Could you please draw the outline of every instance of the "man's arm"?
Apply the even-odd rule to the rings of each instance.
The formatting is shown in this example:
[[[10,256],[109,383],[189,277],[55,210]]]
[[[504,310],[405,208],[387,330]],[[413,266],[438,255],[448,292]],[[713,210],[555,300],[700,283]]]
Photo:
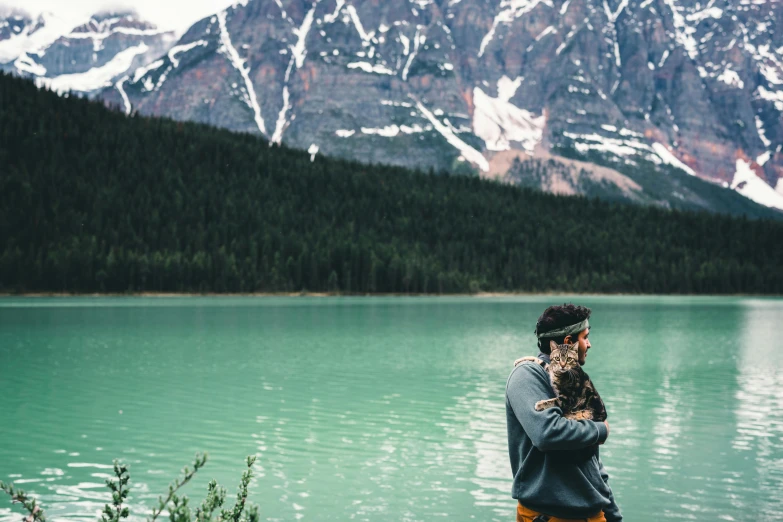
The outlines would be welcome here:
[[[535,364],[523,363],[512,373],[507,382],[506,395],[516,417],[536,448],[542,451],[563,450],[572,450],[603,443],[608,435],[605,423],[588,420],[575,420],[565,419],[560,408],[555,407],[540,411],[535,411],[535,405],[539,400],[551,399],[551,387],[545,374]]]
[[[622,522],[623,518],[619,508],[616,503],[608,483],[609,477],[599,457],[599,470],[601,477],[610,489],[610,496],[611,504],[603,510],[607,522]]]

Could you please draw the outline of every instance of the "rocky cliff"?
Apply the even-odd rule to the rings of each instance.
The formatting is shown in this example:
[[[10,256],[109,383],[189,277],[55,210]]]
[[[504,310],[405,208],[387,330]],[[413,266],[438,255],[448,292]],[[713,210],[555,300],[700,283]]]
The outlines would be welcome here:
[[[457,170],[471,167],[487,175],[505,176],[495,162],[513,153],[522,157],[550,154],[604,158],[621,166],[643,161],[670,165],[733,190],[765,205],[783,209],[783,127],[783,31],[778,26],[783,4],[765,0],[711,0],[703,2],[676,0],[292,0],[245,0],[192,26],[166,56],[126,76],[102,96],[128,110],[210,123],[236,130],[261,133],[274,142],[363,161]]]
[[[118,78],[152,61],[167,50],[177,40],[172,32],[159,29],[130,12],[98,14],[84,21],[45,13],[34,19],[20,13],[12,13],[0,21],[0,68],[24,76],[35,78],[40,85],[46,85],[60,92],[70,91],[92,94],[113,85]]]

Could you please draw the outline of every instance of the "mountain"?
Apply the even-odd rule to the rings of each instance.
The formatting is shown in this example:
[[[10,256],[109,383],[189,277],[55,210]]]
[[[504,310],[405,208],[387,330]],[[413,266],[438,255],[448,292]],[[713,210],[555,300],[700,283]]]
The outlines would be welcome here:
[[[175,41],[174,33],[161,30],[130,12],[107,12],[92,16],[86,21],[44,13],[35,19],[21,13],[12,13],[0,22],[0,68],[27,77],[35,78],[39,83],[61,92],[70,91],[91,94],[114,84],[117,78],[152,61],[167,50]]]
[[[765,0],[639,0],[321,0],[244,0],[193,25],[165,57],[136,71],[101,96],[126,110],[214,124],[230,129],[262,134],[274,142],[368,162],[460,171],[478,170],[482,175],[510,180],[506,169],[516,159],[575,157],[593,162],[596,156],[616,173],[622,189],[635,181],[615,168],[647,162],[671,167],[733,190],[766,206],[783,209],[783,126],[783,28],[778,28],[783,3]],[[673,184],[659,204],[673,206],[682,196]],[[585,175],[600,181],[602,175],[587,168]]]
[[[400,167],[369,165],[326,157],[286,146],[272,147],[261,136],[163,118],[150,118],[111,111],[98,102],[76,97],[63,98],[28,81],[0,73],[0,239],[0,291],[114,292],[141,291],[218,292],[303,291],[451,293],[484,290],[676,293],[783,293],[783,221],[675,211],[576,197],[558,196],[466,176],[420,174]]]

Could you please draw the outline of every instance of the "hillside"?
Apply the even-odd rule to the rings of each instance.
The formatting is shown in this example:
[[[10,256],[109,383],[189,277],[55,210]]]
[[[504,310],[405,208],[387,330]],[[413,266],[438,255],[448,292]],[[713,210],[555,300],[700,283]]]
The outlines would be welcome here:
[[[768,0],[711,0],[707,3],[678,0],[401,0],[243,0],[192,25],[169,54],[115,82],[101,97],[125,109],[249,132],[301,149],[316,148],[328,155],[369,162],[450,170],[471,168],[487,176],[497,156],[509,150],[530,156],[567,150],[600,157],[618,167],[648,163],[674,167],[769,207],[783,209],[783,32],[777,25],[783,17],[783,2]],[[662,200],[669,204],[681,199],[707,210],[719,205],[698,191],[696,198],[673,187]],[[661,200],[660,194],[640,194],[641,199]]]
[[[412,292],[521,291],[783,293],[783,224],[777,221],[747,219],[615,204],[578,197],[554,196],[471,177],[416,173],[401,168],[366,165],[269,144],[262,138],[192,123],[125,115],[84,99],[60,97],[18,78],[0,74],[0,281],[1,291],[123,292],[128,291],[277,291]]]

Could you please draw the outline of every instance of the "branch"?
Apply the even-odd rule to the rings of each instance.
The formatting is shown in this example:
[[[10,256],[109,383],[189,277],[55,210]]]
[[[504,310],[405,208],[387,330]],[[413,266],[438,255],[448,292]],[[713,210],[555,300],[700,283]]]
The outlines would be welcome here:
[[[248,493],[248,487],[253,475],[252,467],[256,459],[256,456],[247,456],[247,465],[248,469],[243,473],[237,496],[237,500],[234,506],[231,510],[225,510],[221,511],[220,519],[224,522],[240,522],[241,516],[244,509]],[[250,515],[257,517],[257,510]]]
[[[169,485],[169,490],[168,495],[165,500],[161,497],[159,497],[159,504],[157,509],[153,509],[151,518],[148,518],[149,522],[154,522],[166,507],[173,499],[177,500],[176,507],[179,507],[178,498],[175,493],[189,482],[198,471],[198,470],[204,466],[208,458],[207,453],[201,454],[197,453],[193,464],[193,468],[192,472],[187,466],[183,469],[184,478],[183,476],[182,480],[177,479]]]
[[[224,488],[218,486],[217,481],[213,479],[208,485],[208,493],[201,506],[196,509],[196,522],[211,522],[214,511],[222,507],[225,500],[226,492]]]
[[[101,517],[101,522],[120,522],[120,518],[127,518],[129,515],[129,508],[121,506],[128,495],[128,489],[127,484],[130,479],[127,466],[119,463],[119,461],[115,459],[113,463],[115,476],[117,477],[116,485],[112,479],[106,479],[106,486],[112,491],[112,503],[113,507],[106,503]]]
[[[0,480],[0,488],[10,496],[13,503],[21,503],[25,509],[30,513],[25,519],[25,522],[45,522],[46,518],[44,512],[37,504],[35,498],[30,498],[24,490],[16,489],[13,484],[6,484]]]

